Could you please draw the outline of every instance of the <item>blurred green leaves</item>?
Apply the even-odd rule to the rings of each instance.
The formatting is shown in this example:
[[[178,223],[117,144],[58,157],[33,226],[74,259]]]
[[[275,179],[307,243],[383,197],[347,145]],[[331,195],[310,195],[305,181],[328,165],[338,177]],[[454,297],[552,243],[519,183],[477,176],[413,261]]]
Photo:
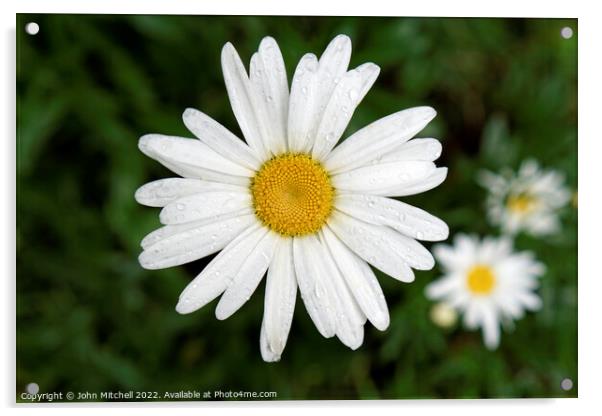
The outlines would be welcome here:
[[[404,200],[446,220],[452,232],[492,233],[482,210],[485,193],[474,181],[477,170],[516,166],[525,158],[537,158],[544,166],[563,170],[571,187],[577,187],[576,124],[576,39],[562,39],[560,29],[568,24],[577,32],[577,20],[318,17],[18,15],[17,28],[32,20],[40,24],[40,33],[32,37],[18,30],[17,95],[17,392],[34,380],[41,390],[226,390],[277,391],[280,399],[307,399],[576,396],[576,388],[565,394],[558,388],[563,377],[576,378],[576,209],[569,207],[563,213],[563,233],[546,242],[521,236],[517,244],[536,253],[549,269],[542,281],[543,310],[518,321],[513,331],[504,333],[499,350],[492,352],[483,348],[479,334],[457,328],[444,332],[429,320],[430,303],[424,297],[424,286],[438,276],[438,270],[419,272],[415,283],[405,285],[379,274],[391,313],[391,326],[382,333],[367,325],[364,345],[356,352],[318,334],[299,300],[288,344],[281,363],[267,364],[261,360],[258,341],[263,308],[263,284],[239,313],[221,323],[213,315],[213,304],[185,317],[173,311],[180,292],[210,259],[162,271],[145,271],[137,264],[140,238],[158,226],[158,210],[138,206],[133,199],[135,189],[147,181],[172,175],[137,150],[137,139],[146,132],[190,136],[180,119],[185,107],[198,107],[240,136],[240,132],[230,109],[219,66],[221,46],[232,41],[246,63],[264,35],[275,36],[283,52],[290,80],[297,62],[306,51],[319,54],[334,35],[347,32],[354,44],[351,66],[370,61],[382,67],[379,78],[354,115],[348,133],[393,112],[415,105],[431,105],[439,115],[419,137],[438,137],[443,143],[442,166],[449,166],[449,178],[439,188]]]

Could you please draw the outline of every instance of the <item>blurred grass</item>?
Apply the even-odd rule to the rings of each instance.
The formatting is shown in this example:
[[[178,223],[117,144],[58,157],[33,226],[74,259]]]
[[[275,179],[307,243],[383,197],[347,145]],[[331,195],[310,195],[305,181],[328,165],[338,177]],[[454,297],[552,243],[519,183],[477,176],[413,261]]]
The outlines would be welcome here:
[[[417,282],[406,285],[379,275],[391,310],[391,326],[382,333],[367,325],[364,345],[354,353],[334,339],[324,340],[314,328],[300,300],[282,362],[268,365],[261,360],[258,342],[263,306],[263,283],[243,309],[223,323],[213,318],[214,303],[191,315],[181,316],[173,310],[180,291],[202,268],[206,260],[161,271],[145,271],[137,264],[140,238],[158,226],[158,210],[138,206],[132,197],[136,188],[147,181],[174,175],[137,151],[137,137],[150,132],[189,136],[180,119],[184,107],[198,107],[240,136],[223,84],[219,56],[223,43],[232,41],[246,63],[264,35],[274,36],[281,46],[290,78],[298,59],[306,52],[320,53],[334,35],[345,32],[354,40],[352,67],[369,60],[381,66],[381,75],[353,117],[348,133],[394,111],[416,105],[432,105],[440,114],[420,136],[441,138],[445,149],[439,163],[450,168],[447,181],[432,192],[404,199],[446,220],[453,232],[496,233],[485,221],[483,202],[486,192],[475,183],[476,170],[515,167],[528,156],[565,173],[573,190],[577,185],[576,36],[566,41],[559,32],[567,24],[577,33],[577,20],[390,18],[17,15],[17,115],[17,393],[29,382],[38,382],[42,391],[69,391],[137,390],[141,391],[222,390],[276,391],[280,399],[531,397],[577,396],[577,388],[565,393],[558,387],[565,376],[577,381],[577,269],[576,209],[570,206],[562,212],[563,232],[550,239],[518,238],[517,247],[532,250],[549,267],[541,288],[545,309],[518,322],[514,330],[503,334],[501,348],[492,353],[483,348],[479,333],[436,328],[427,316],[430,306],[422,290],[440,271],[417,272]],[[42,28],[37,36],[26,35],[22,29],[31,20]]]

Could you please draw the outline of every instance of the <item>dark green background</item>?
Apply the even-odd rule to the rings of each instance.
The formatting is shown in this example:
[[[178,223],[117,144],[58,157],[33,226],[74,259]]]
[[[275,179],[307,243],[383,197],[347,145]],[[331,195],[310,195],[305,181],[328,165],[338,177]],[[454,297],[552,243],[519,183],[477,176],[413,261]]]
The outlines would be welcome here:
[[[214,303],[193,314],[182,317],[173,310],[180,292],[207,260],[160,271],[147,271],[138,266],[139,240],[158,225],[158,210],[137,205],[132,197],[136,188],[148,181],[174,175],[137,151],[138,136],[151,132],[189,136],[180,117],[186,107],[198,107],[240,136],[240,132],[230,109],[220,69],[220,53],[223,43],[232,41],[246,63],[264,35],[274,35],[282,49],[290,78],[297,62],[305,52],[321,53],[333,35],[346,32],[353,40],[352,67],[370,60],[382,68],[380,77],[354,115],[348,133],[390,113],[416,105],[433,105],[439,115],[420,136],[441,138],[445,150],[438,164],[450,167],[447,181],[435,190],[405,200],[446,220],[452,232],[498,233],[486,223],[483,204],[486,193],[474,180],[479,168],[517,167],[527,156],[564,172],[573,191],[577,184],[577,35],[567,41],[560,36],[561,28],[568,25],[577,33],[577,20],[390,18],[19,15],[17,19],[17,395],[30,381],[40,384],[40,392],[123,390],[177,391],[181,389],[276,391],[280,399],[529,397],[576,396],[578,389],[563,393],[559,383],[565,376],[577,380],[577,269],[576,206],[562,210],[562,233],[542,240],[523,236],[516,241],[517,248],[533,250],[549,269],[542,281],[543,310],[518,321],[514,330],[504,332],[498,351],[485,350],[478,332],[439,329],[429,319],[430,302],[423,296],[424,286],[441,271],[417,272],[417,281],[405,285],[379,274],[391,312],[391,326],[383,333],[367,325],[364,345],[355,353],[334,339],[321,338],[299,300],[288,344],[280,364],[263,363],[258,344],[263,304],[263,283],[249,302],[231,318],[221,323],[214,318]],[[22,31],[27,21],[39,22],[41,30],[35,37]]]

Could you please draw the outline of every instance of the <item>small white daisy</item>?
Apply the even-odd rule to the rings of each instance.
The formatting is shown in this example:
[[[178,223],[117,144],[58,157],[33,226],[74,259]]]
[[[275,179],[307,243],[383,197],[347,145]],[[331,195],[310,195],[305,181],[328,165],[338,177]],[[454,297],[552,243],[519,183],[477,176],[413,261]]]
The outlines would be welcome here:
[[[318,330],[324,337],[336,336],[353,350],[363,342],[363,326],[367,318],[380,331],[389,327],[389,315],[382,290],[368,263],[402,282],[414,281],[413,269],[432,269],[435,259],[417,240],[438,241],[448,237],[448,225],[426,212],[388,197],[412,195],[434,188],[445,179],[447,170],[432,163],[442,153],[439,141],[430,138],[409,140],[436,116],[430,107],[418,107],[394,113],[356,132],[335,148],[355,109],[377,77],[380,68],[370,62],[348,71],[351,49],[350,38],[342,35],[335,37],[319,59],[311,53],[302,57],[293,76],[290,94],[283,59],[276,41],[266,36],[251,59],[249,76],[233,46],[227,42],[222,51],[222,67],[230,102],[246,143],[202,112],[188,108],[183,115],[184,123],[199,140],[152,134],[140,138],[140,150],[184,178],[163,179],[144,185],[135,193],[138,203],[161,208],[160,219],[165,226],[144,237],[139,261],[146,269],[159,269],[184,264],[222,250],[182,292],[176,310],[183,314],[195,311],[221,295],[216,311],[217,319],[227,319],[251,297],[267,270],[264,315],[259,346],[265,361],[278,361],[286,344],[299,287],[305,307]]]
[[[560,229],[560,225],[557,211],[571,200],[571,195],[565,184],[564,175],[558,171],[541,169],[535,160],[526,160],[522,164],[517,173],[505,169],[500,175],[487,171],[482,171],[479,176],[479,183],[490,191],[486,203],[490,221],[495,225],[500,226],[504,232],[513,235],[523,230],[534,236],[541,236],[553,234]]]
[[[433,300],[443,301],[463,314],[465,326],[470,329],[482,328],[485,343],[488,348],[494,349],[498,346],[500,338],[500,323],[509,323],[513,320],[522,318],[525,310],[538,310],[541,305],[541,299],[534,291],[539,285],[538,277],[544,273],[545,269],[543,265],[535,260],[531,252],[513,252],[512,243],[508,237],[497,238],[487,237],[481,241],[476,237],[458,233],[454,239],[454,245],[439,244],[434,247],[434,253],[445,275],[426,286],[426,296]]]

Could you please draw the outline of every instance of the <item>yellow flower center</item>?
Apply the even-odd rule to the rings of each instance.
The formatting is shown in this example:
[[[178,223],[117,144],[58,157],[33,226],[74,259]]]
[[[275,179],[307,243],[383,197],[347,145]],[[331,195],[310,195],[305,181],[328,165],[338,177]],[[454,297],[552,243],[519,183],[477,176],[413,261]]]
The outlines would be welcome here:
[[[492,269],[488,266],[484,265],[474,265],[467,274],[467,284],[468,288],[473,294],[480,295],[486,295],[492,292],[496,282],[496,279]]]
[[[533,210],[537,205],[537,199],[531,195],[525,194],[521,194],[517,195],[510,195],[507,200],[507,206],[509,210],[518,214],[526,214]]]
[[[251,184],[251,190],[255,212],[258,218],[271,229],[285,236],[297,236],[315,233],[323,226],[332,211],[334,192],[329,175],[320,163],[312,159],[309,155],[286,153],[271,159],[264,163],[253,178]]]

